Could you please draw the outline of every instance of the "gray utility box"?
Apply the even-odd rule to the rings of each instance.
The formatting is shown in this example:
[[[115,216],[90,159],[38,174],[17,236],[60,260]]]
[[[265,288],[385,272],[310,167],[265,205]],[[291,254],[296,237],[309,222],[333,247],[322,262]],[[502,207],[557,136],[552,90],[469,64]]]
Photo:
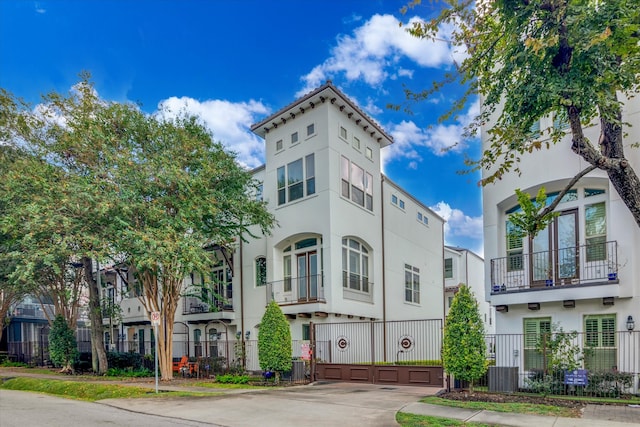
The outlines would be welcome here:
[[[518,367],[499,367],[493,366],[489,368],[489,373],[488,377],[489,381],[489,392],[505,392],[510,393],[518,391]]]

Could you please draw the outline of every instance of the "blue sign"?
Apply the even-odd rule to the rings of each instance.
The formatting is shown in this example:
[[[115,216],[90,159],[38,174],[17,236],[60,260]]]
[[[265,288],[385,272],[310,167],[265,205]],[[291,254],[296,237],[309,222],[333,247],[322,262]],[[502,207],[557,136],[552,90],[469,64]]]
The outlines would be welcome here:
[[[574,370],[570,371],[565,370],[564,380],[564,384],[569,385],[573,385],[586,386],[588,383],[587,374],[587,370],[583,369]]]

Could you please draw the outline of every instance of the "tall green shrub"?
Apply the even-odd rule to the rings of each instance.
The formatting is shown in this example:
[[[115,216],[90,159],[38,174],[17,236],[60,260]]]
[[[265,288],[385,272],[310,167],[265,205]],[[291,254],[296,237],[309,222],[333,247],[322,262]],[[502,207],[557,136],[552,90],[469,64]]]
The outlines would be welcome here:
[[[49,334],[49,351],[52,362],[57,366],[61,366],[63,372],[72,372],[74,363],[78,355],[77,344],[74,330],[70,328],[64,317],[59,314],[55,318]]]
[[[258,349],[260,366],[263,371],[270,370],[275,371],[277,377],[282,372],[291,370],[292,364],[292,351],[291,336],[289,324],[279,306],[272,300],[268,305],[261,321],[258,336]]]
[[[461,285],[452,302],[450,310],[445,323],[443,349],[442,353],[443,365],[446,372],[453,375],[459,380],[469,381],[471,391],[473,388],[473,381],[478,379],[487,371],[486,348],[484,338],[484,327],[480,315],[477,302],[467,285]]]

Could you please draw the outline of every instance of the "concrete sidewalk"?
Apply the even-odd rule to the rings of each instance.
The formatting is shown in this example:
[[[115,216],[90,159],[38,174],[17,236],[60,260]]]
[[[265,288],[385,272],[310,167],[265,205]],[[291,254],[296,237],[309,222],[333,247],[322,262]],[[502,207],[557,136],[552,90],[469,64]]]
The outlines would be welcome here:
[[[400,409],[401,412],[460,420],[466,422],[472,422],[503,426],[524,427],[628,427],[632,425],[640,426],[640,408],[617,405],[587,405],[582,418],[572,418],[511,413],[504,413],[491,411],[456,408],[416,402],[411,403]]]

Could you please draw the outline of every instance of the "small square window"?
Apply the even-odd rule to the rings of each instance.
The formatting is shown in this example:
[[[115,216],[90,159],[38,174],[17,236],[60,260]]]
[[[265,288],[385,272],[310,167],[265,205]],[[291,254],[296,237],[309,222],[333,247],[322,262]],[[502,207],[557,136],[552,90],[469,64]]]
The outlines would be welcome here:
[[[298,132],[294,132],[296,133],[291,134],[291,144],[297,143],[298,141]]]
[[[398,203],[398,199],[396,195],[392,195],[391,200],[392,204],[397,205]]]
[[[340,129],[340,136],[341,138],[346,140],[347,138],[347,132],[346,128],[345,128],[341,126]]]
[[[307,126],[307,136],[310,136],[314,134],[315,132],[315,127],[313,123]]]
[[[405,207],[405,202],[402,200],[400,200],[399,203],[399,207],[402,209],[406,208]]]
[[[353,146],[358,150],[360,150],[360,141],[357,137],[353,137]]]
[[[423,216],[423,223],[426,225],[428,225],[428,220],[427,216]]]
[[[419,212],[418,211],[417,216],[418,221],[422,222],[423,218],[423,216],[421,212]]]
[[[370,160],[371,160],[373,155],[372,153],[372,149],[368,147],[366,147],[365,154],[366,158]]]
[[[276,143],[276,151],[281,151],[283,148],[283,142],[282,140],[278,140]]]

